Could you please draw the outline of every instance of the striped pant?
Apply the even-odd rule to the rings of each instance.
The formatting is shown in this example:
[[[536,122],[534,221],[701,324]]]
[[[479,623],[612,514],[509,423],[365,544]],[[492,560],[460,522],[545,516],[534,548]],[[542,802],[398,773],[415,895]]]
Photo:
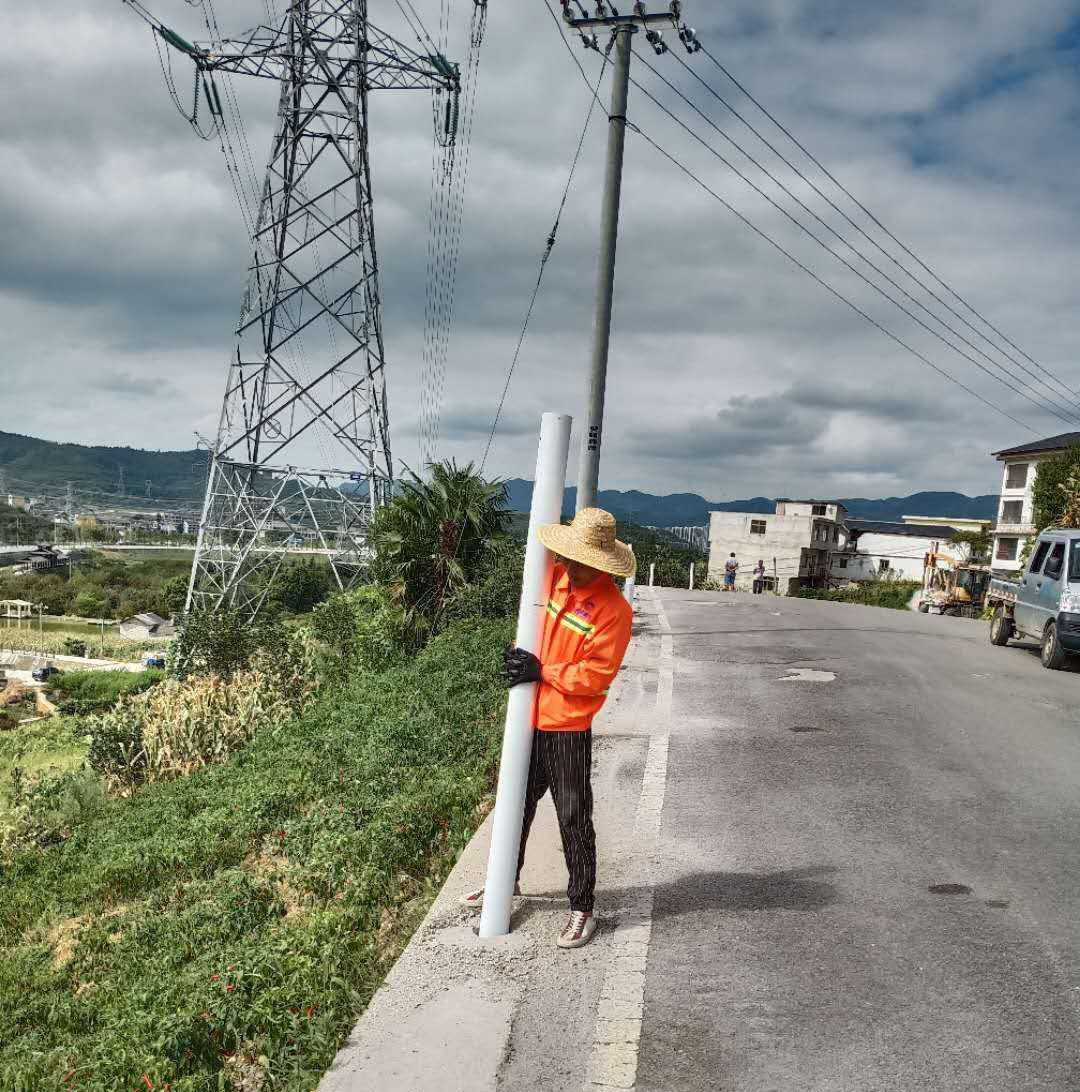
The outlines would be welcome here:
[[[518,863],[518,876],[522,868],[529,831],[539,802],[550,788],[556,812],[569,876],[567,892],[571,910],[591,912],[593,908],[596,871],[595,833],[592,819],[593,801],[591,782],[591,730],[566,732],[534,731]]]

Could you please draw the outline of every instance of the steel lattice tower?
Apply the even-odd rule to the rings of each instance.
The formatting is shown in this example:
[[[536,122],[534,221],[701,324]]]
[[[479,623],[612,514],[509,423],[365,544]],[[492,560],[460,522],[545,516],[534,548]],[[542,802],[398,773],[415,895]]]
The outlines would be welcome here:
[[[392,468],[368,140],[368,92],[375,89],[430,89],[447,96],[445,139],[452,139],[450,117],[457,118],[458,71],[438,53],[424,55],[384,34],[367,20],[367,0],[292,0],[279,26],[263,25],[237,38],[194,47],[166,28],[158,28],[163,40],[194,58],[212,112],[220,119],[223,111],[214,73],[232,73],[280,79],[277,123],[254,231],[254,250],[211,459],[186,609],[213,609],[225,603],[254,616],[285,553],[307,548],[327,555],[340,586],[347,586],[367,558],[366,533],[371,511],[389,495]]]

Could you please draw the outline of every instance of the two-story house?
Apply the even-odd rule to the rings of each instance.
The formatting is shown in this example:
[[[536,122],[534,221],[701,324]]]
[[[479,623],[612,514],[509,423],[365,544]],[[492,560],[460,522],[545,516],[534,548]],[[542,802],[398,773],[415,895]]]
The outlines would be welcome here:
[[[718,581],[723,580],[725,562],[733,552],[739,565],[736,587],[748,591],[752,582],[752,571],[758,560],[765,562],[767,586],[786,594],[795,594],[800,586],[824,583],[828,580],[832,553],[846,547],[846,509],[836,501],[778,499],[774,515],[732,512],[711,512],[709,531],[709,578]]]
[[[1021,567],[1020,558],[1026,541],[1035,534],[1032,492],[1038,465],[1042,460],[1080,443],[1080,432],[1071,432],[996,452],[995,457],[1004,464],[997,523],[993,533],[992,568],[1003,573],[1017,572]]]

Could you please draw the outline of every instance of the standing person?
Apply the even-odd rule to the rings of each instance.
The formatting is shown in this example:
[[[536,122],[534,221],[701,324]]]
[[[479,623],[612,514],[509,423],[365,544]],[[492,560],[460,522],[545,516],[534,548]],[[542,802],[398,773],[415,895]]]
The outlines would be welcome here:
[[[753,594],[760,594],[764,591],[765,579],[765,567],[763,559],[759,559],[753,571],[753,586],[752,588]]]
[[[724,591],[735,591],[735,582],[739,566],[733,551],[725,564],[724,583]]]
[[[630,577],[637,568],[632,549],[616,539],[616,520],[602,509],[588,508],[579,511],[570,526],[546,525],[538,528],[538,539],[561,559],[555,567],[539,657],[518,647],[506,650],[503,675],[510,686],[538,681],[532,748],[517,869],[520,878],[528,835],[540,799],[551,790],[568,870],[569,920],[555,942],[561,948],[577,948],[589,943],[595,932],[594,899],[596,856],[591,779],[591,726],[620,667],[631,637],[632,610],[611,576]],[[459,901],[466,906],[483,906],[482,889],[463,895]]]

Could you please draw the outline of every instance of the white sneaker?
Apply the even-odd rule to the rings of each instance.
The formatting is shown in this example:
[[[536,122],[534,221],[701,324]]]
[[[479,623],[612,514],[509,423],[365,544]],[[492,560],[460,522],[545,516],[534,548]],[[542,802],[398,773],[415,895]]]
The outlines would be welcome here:
[[[479,909],[483,907],[484,893],[484,888],[480,888],[462,895],[458,899],[460,905]],[[513,895],[520,896],[521,892],[520,884],[515,884]]]
[[[566,925],[557,939],[557,945],[561,948],[567,949],[578,948],[588,944],[595,934],[597,925],[595,918],[591,912],[572,911]]]

